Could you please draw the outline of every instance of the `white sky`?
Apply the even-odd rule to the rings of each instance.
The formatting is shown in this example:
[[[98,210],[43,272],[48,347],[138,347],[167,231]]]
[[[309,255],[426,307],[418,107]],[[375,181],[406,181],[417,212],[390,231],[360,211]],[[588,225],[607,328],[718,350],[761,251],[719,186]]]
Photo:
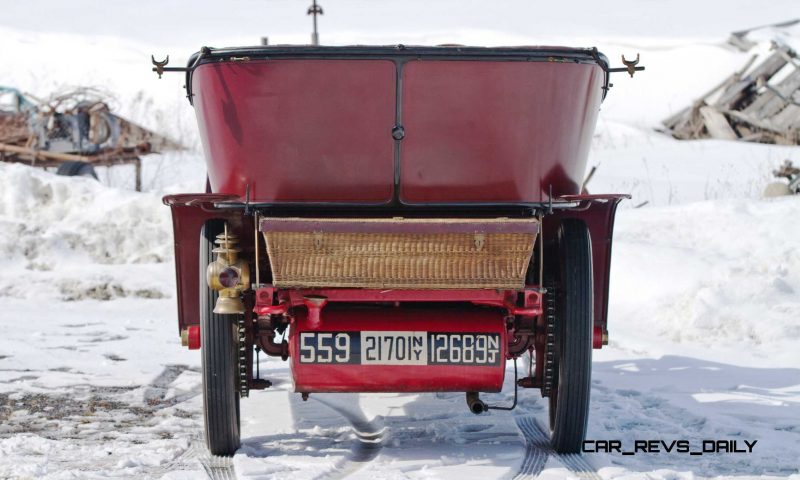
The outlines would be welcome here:
[[[387,43],[402,42],[409,37],[432,33],[483,30],[501,31],[508,35],[537,38],[603,35],[625,37],[724,37],[731,31],[800,17],[800,0],[613,0],[597,1],[575,0],[540,1],[412,0],[319,0],[326,13],[319,23],[323,43],[350,43],[377,40]],[[149,0],[127,1],[89,0],[1,0],[0,26],[41,31],[119,36],[169,46],[226,45],[233,40],[255,44],[262,35],[269,35],[271,43],[294,43],[307,41],[312,21],[305,13],[312,0]]]

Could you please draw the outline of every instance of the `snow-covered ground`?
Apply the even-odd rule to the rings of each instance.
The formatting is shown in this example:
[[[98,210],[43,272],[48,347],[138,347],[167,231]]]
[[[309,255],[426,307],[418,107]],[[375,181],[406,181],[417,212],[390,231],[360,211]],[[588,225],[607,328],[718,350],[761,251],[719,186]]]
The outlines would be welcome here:
[[[788,158],[800,164],[800,148],[713,141],[679,142],[654,131],[660,120],[690,103],[750,57],[724,44],[728,31],[800,16],[795,0],[759,4],[743,0],[696,2],[560,2],[539,10],[517,1],[491,8],[480,2],[414,2],[402,8],[395,2],[324,2],[323,40],[330,43],[596,44],[613,60],[640,52],[647,70],[632,79],[619,75],[601,113],[590,162],[600,167],[589,188],[594,192],[622,191],[635,195],[618,213],[613,262],[609,346],[595,354],[589,439],[650,440],[758,440],[752,454],[584,454],[602,478],[800,477],[800,224],[800,198],[759,199],[772,168]],[[130,171],[111,170],[103,185],[86,179],[66,179],[22,166],[0,164],[0,478],[198,478],[204,476],[199,356],[180,347],[177,332],[169,211],[160,202],[161,193],[202,189],[203,162],[196,151],[148,159],[145,166],[146,194],[130,192]],[[243,401],[243,446],[232,462],[239,478],[512,478],[530,459],[515,420],[529,415],[545,425],[547,405],[536,393],[522,391],[517,411],[476,417],[467,411],[462,394],[313,395],[307,403],[291,392],[287,364],[262,358],[261,372],[275,384]],[[226,13],[211,14],[214,2],[155,2],[133,7],[81,0],[64,3],[51,0],[5,6],[0,23],[0,82],[40,95],[72,85],[93,84],[114,92],[121,113],[143,124],[162,129],[192,146],[197,144],[191,110],[182,95],[180,75],[166,75],[160,82],[149,69],[149,55],[171,54],[172,64],[180,64],[201,44],[225,45],[257,42],[260,35],[269,35],[272,43],[305,41],[304,3],[235,1]],[[543,479],[575,475],[553,456],[544,464]],[[776,33],[797,42],[800,30],[755,32],[762,53]],[[513,368],[510,364],[505,391],[486,399],[498,403],[511,401]],[[265,21],[243,12],[262,8]],[[85,14],[67,22],[58,19],[77,11]],[[359,442],[355,431],[378,442]]]

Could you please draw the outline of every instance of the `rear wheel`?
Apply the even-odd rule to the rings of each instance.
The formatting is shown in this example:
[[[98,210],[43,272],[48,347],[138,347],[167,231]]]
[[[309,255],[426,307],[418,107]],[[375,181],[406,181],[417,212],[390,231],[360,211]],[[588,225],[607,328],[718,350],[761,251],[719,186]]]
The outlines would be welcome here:
[[[213,309],[218,296],[217,292],[209,288],[205,277],[206,267],[213,259],[212,252],[216,235],[223,232],[224,224],[220,221],[210,221],[203,228],[200,240],[200,301],[201,347],[204,413],[204,421],[207,446],[213,455],[230,456],[240,447],[240,428],[239,393],[236,388],[238,358],[237,353],[237,315],[222,315],[213,313]]]
[[[549,399],[549,411],[552,447],[559,453],[579,453],[586,434],[589,409],[593,323],[593,283],[591,245],[588,229],[583,221],[575,219],[565,219],[560,226],[558,237],[558,265],[553,273],[555,287],[551,299],[555,304],[553,385]]]

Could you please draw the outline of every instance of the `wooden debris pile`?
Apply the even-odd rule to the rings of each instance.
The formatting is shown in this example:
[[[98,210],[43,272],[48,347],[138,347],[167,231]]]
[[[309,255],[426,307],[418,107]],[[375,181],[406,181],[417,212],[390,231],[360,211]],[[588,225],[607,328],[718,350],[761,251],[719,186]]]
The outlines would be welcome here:
[[[678,139],[691,139],[710,138],[790,145],[800,145],[800,61],[796,52],[784,43],[773,42],[769,55],[757,65],[755,55],[738,71],[734,73],[688,107],[663,121],[666,130]]]

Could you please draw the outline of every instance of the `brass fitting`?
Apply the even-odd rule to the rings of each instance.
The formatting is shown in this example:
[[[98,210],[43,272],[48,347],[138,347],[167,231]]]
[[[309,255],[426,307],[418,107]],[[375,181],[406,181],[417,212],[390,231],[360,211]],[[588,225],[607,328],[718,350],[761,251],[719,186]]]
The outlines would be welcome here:
[[[226,222],[224,232],[216,237],[215,243],[217,247],[213,249],[212,253],[217,254],[217,258],[207,266],[206,278],[208,286],[219,293],[213,312],[219,314],[235,314],[244,313],[244,307],[241,297],[242,292],[246,289],[250,282],[249,269],[247,262],[237,257],[241,250],[238,246],[238,237],[228,231],[228,226]]]

